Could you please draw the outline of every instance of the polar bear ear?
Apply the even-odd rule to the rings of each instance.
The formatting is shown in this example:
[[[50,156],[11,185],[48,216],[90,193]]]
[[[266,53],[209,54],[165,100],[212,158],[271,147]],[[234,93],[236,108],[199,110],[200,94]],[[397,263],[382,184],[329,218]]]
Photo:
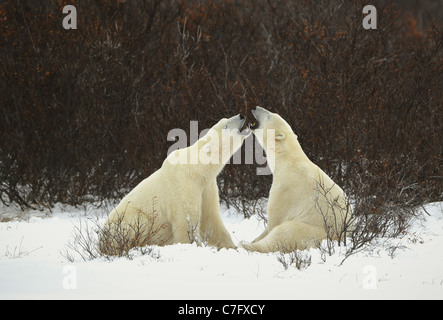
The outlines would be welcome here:
[[[276,140],[280,140],[280,141],[285,139],[285,134],[282,132],[278,132],[280,133],[276,133],[275,138]]]

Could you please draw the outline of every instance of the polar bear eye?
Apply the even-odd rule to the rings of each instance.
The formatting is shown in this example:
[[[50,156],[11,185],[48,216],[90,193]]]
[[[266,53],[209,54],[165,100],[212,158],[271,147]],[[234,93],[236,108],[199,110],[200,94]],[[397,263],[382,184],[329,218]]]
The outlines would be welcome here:
[[[223,128],[223,129],[227,129],[228,127],[227,123]]]

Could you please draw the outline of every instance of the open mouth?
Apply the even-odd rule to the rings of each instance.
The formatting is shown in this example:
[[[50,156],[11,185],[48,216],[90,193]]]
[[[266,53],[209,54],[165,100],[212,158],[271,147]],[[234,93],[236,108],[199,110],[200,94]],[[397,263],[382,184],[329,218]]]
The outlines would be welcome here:
[[[246,121],[244,121],[242,125],[239,129],[240,136],[241,135],[248,136],[251,132],[248,125],[246,125]]]
[[[251,130],[254,130],[258,128],[260,124],[259,125],[258,121],[253,121],[255,122],[251,122],[248,124],[248,128]]]

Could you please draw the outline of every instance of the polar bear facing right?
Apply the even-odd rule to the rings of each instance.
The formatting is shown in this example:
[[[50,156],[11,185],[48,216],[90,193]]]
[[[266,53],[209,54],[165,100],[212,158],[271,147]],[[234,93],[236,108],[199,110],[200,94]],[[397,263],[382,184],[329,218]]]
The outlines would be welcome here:
[[[302,250],[319,245],[321,241],[327,237],[335,239],[342,237],[344,230],[348,227],[350,216],[350,209],[345,193],[329,176],[310,160],[303,151],[292,128],[282,117],[263,108],[257,107],[252,112],[256,120],[256,124],[250,126],[259,142],[266,151],[269,165],[273,174],[273,181],[270,191],[267,210],[268,214],[268,222],[267,227],[263,233],[251,243],[242,243],[243,247],[248,250],[262,252],[273,252],[277,251],[290,252],[297,249]],[[268,141],[268,139],[275,139],[275,141]]]
[[[101,231],[99,242],[99,248],[102,253],[110,255],[119,255],[136,246],[141,247],[148,245],[168,245],[178,243],[186,243],[206,241],[209,246],[220,248],[236,248],[220,216],[219,199],[219,193],[216,178],[233,155],[242,145],[249,132],[240,131],[245,123],[245,117],[239,114],[230,118],[224,118],[217,123],[203,136],[191,146],[173,151],[164,161],[161,167],[151,175],[139,183],[133,190],[129,192],[111,212]]]

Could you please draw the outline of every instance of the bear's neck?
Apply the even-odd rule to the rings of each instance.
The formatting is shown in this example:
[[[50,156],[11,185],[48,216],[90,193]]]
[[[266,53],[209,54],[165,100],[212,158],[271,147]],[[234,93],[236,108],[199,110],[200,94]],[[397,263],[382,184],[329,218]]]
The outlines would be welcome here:
[[[195,179],[199,179],[202,183],[206,183],[212,181],[216,178],[223,169],[223,168],[225,164],[222,163],[218,164],[214,164],[210,163],[208,164],[203,164],[191,165],[189,166],[193,167],[190,172],[193,176]]]
[[[287,174],[290,169],[293,165],[301,162],[310,161],[304,152],[296,137],[290,137],[286,142],[284,146],[276,149],[275,157],[274,161],[275,161],[273,173],[274,175],[279,174],[283,174],[283,175]]]

